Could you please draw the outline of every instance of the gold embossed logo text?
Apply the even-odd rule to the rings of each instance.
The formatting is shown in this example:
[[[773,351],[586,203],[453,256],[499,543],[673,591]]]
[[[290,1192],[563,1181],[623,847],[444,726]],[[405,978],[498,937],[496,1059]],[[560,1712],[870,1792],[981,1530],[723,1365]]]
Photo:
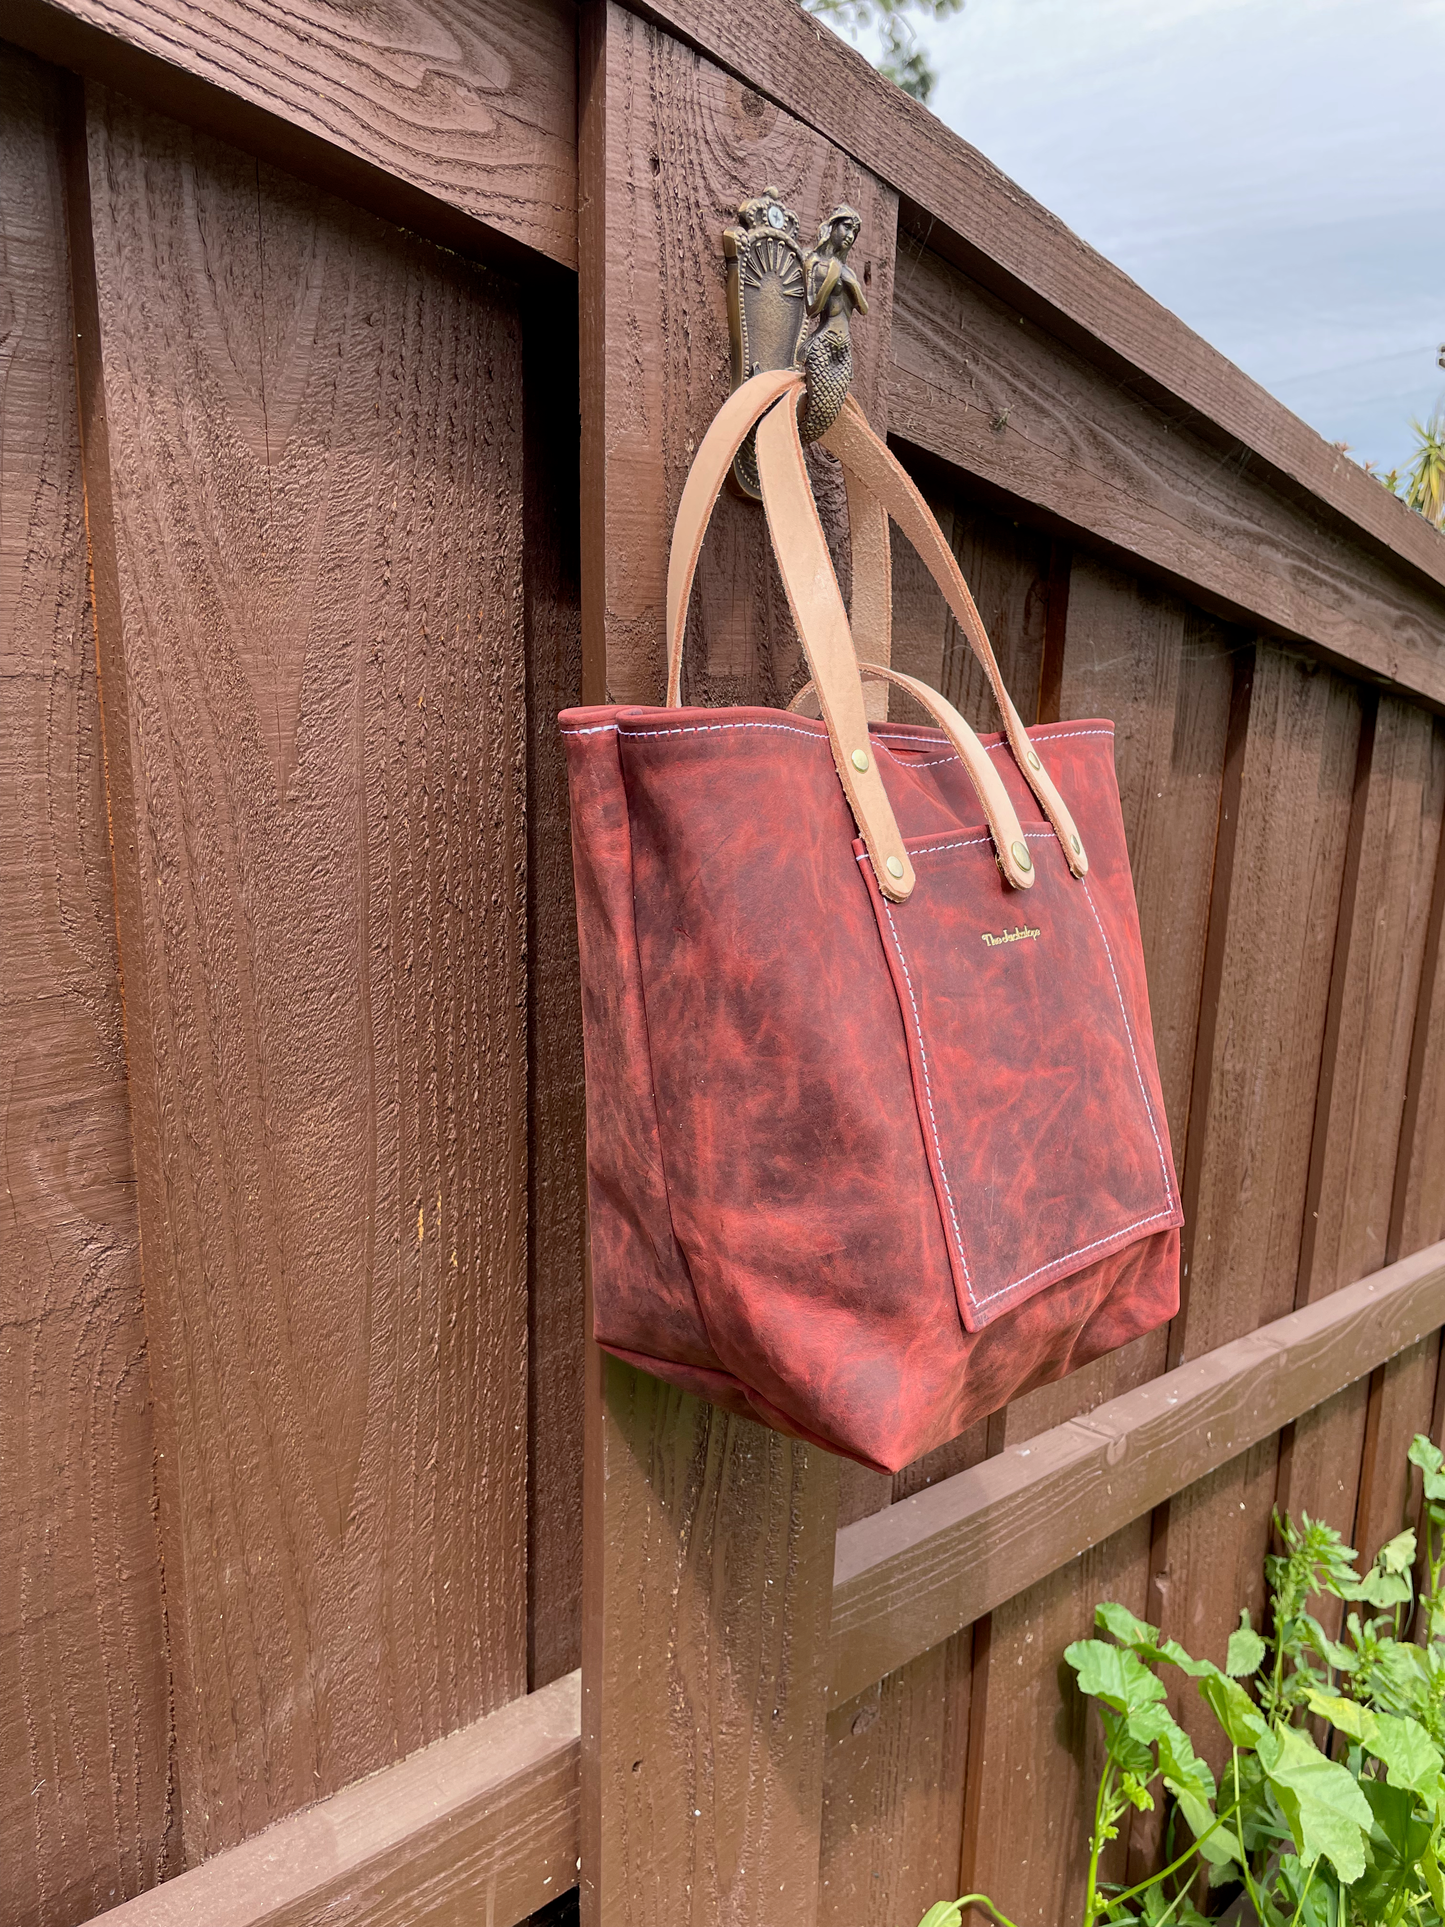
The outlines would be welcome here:
[[[1042,932],[1037,927],[1020,926],[1010,931],[999,933],[981,932],[981,940],[987,945],[991,947],[1027,940],[1038,940]]]

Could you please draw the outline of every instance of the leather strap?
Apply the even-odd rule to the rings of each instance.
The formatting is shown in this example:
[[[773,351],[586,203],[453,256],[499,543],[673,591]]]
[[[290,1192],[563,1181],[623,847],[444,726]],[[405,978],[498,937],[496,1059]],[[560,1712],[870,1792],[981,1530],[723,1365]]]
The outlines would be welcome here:
[[[852,594],[849,614],[855,649],[860,660],[887,667],[891,662],[891,624],[892,602],[891,559],[888,513],[855,475],[845,470],[852,562]],[[871,721],[887,721],[887,682],[872,682],[865,687],[865,706]]]
[[[729,397],[711,423],[696,454],[685,483],[674,526],[667,582],[668,676],[665,706],[679,707],[682,655],[688,605],[698,559],[715,503],[737,453],[761,416],[784,395],[801,391],[805,378],[799,369],[762,371],[741,384]]]
[[[788,395],[759,421],[756,442],[761,491],[773,544],[795,625],[816,687],[838,774],[883,895],[901,903],[911,894],[916,878],[877,766],[850,629],[807,474],[793,394]]]
[[[944,696],[913,677],[883,665],[864,662],[859,665],[863,682],[901,687],[921,705],[945,733],[974,786],[988,824],[999,866],[1008,882],[1019,889],[1031,888],[1036,879],[1033,864],[1018,816],[999,773],[971,726]],[[795,713],[815,690],[811,682],[800,690],[788,707]]]
[[[822,439],[843,465],[846,476],[855,475],[898,525],[925,563],[988,675],[1015,760],[1058,837],[1066,862],[1077,877],[1087,873],[1087,856],[1074,821],[1042,763],[1009,696],[988,637],[954,555],[910,477],[870,427],[856,401],[850,395],[836,423]]]

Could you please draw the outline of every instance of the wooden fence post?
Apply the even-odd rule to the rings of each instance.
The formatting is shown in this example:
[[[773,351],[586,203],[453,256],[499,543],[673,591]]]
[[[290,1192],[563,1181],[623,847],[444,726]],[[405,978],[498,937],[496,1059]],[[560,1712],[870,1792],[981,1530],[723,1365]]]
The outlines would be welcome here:
[[[838,1481],[836,1460],[668,1388],[592,1351],[588,1370],[583,1659],[583,1909],[590,1927],[639,1922],[811,1923],[816,1916],[831,1587]],[[584,692],[589,700],[659,701],[664,577],[671,520],[693,450],[728,389],[721,229],[741,198],[775,182],[806,223],[845,198],[862,210],[870,306],[859,386],[875,416],[879,373],[887,359],[896,199],[818,135],[681,45],[605,0],[583,13],[579,144]],[[706,617],[696,640],[693,700],[785,701],[798,656],[755,506],[724,500],[702,569]]]

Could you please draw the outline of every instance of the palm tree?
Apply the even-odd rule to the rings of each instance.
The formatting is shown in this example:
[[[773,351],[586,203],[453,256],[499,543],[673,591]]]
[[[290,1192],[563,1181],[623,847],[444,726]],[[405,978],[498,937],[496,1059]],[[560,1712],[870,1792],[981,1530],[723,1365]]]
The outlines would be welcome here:
[[[1415,453],[1405,472],[1403,500],[1438,529],[1445,528],[1445,406],[1436,409],[1425,423],[1413,419],[1411,425],[1417,444]]]

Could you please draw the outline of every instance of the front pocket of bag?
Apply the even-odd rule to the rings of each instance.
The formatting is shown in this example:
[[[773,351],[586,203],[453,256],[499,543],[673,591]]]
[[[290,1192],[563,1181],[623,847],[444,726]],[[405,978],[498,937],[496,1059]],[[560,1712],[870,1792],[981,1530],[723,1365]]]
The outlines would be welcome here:
[[[975,1332],[1025,1299],[1155,1231],[1182,1222],[1145,1012],[1130,1012],[1092,880],[1071,877],[1049,831],[1030,832],[1037,882],[1027,893],[1010,890],[1001,880],[987,833],[964,830],[951,838],[908,842],[918,884],[907,904],[891,904],[880,895],[860,843],[857,847],[902,1017],[922,1132],[965,1326]]]

